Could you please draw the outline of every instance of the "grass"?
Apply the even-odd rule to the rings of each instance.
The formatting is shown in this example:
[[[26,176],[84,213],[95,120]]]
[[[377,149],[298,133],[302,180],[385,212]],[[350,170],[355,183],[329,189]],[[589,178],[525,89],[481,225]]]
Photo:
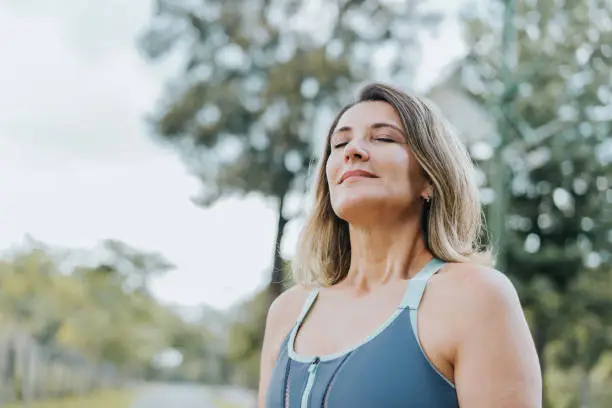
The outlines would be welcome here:
[[[120,390],[116,391],[108,391],[93,393],[87,396],[56,399],[38,402],[33,402],[28,405],[17,403],[2,405],[2,408],[91,408],[129,408],[134,400],[134,392],[127,390]]]
[[[224,399],[217,397],[213,397],[212,402],[215,408],[242,408],[240,405],[226,401]]]

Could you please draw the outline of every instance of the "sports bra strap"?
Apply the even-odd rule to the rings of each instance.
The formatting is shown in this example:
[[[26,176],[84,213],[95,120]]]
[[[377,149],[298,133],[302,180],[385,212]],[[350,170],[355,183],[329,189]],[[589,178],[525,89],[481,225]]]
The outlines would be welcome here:
[[[419,271],[408,283],[407,289],[403,297],[399,307],[403,309],[407,308],[413,310],[418,309],[427,284],[430,278],[441,269],[445,262],[439,259],[434,258]],[[315,288],[309,294],[305,301],[300,314],[297,320],[297,326],[301,325],[313,306],[319,293],[319,288]]]
[[[319,292],[319,288],[314,288],[308,296],[305,301],[302,309],[297,321],[297,326],[301,326],[302,323],[312,307],[317,297]]]
[[[439,259],[434,258],[419,271],[413,278],[408,281],[408,285],[405,293],[400,305],[400,308],[404,309],[407,308],[411,310],[417,310],[421,301],[423,295],[428,282],[431,277],[441,269],[445,262]]]

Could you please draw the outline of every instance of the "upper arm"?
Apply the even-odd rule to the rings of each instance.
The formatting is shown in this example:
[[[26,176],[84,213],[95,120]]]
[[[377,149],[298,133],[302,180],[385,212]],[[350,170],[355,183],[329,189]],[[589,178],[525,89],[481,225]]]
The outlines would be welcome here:
[[[274,365],[279,352],[281,343],[290,330],[297,318],[308,292],[302,287],[296,286],[282,293],[271,305],[268,311],[261,354],[260,365],[258,399],[258,407],[261,408],[265,407],[266,395]]]
[[[542,403],[542,383],[539,363],[533,340],[514,287],[506,277],[497,271],[480,268],[476,268],[465,272],[470,276],[464,280],[466,285],[460,285],[462,317],[459,322],[455,363],[455,380],[460,406],[467,408],[540,408]]]

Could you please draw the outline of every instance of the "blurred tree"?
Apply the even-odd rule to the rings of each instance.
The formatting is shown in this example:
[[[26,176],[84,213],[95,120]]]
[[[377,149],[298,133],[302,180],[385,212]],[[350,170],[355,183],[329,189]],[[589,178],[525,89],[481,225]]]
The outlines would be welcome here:
[[[181,324],[173,333],[171,347],[181,353],[182,357],[181,364],[177,370],[182,378],[189,381],[200,381],[209,384],[217,383],[226,379],[222,377],[223,373],[220,370],[222,363],[226,359],[225,350],[221,351],[216,349],[218,341],[204,326],[197,324]]]
[[[512,22],[518,33],[516,68],[505,79],[500,73],[500,51],[503,2],[493,2],[486,11],[475,7],[466,12],[466,37],[470,52],[454,76],[468,92],[490,110],[501,123],[510,123],[504,144],[493,138],[491,144],[510,172],[505,188],[507,203],[504,224],[506,239],[505,258],[506,272],[515,279],[528,314],[544,370],[547,365],[545,349],[551,340],[569,336],[567,317],[561,314],[571,293],[573,301],[582,304],[595,296],[594,292],[572,289],[583,272],[591,276],[600,265],[608,264],[612,253],[610,230],[612,226],[612,142],[610,135],[612,119],[612,89],[610,79],[612,56],[612,21],[609,3],[603,0],[586,2],[516,1],[516,14]],[[599,336],[591,331],[583,347],[596,355],[600,355]],[[574,353],[574,364],[580,360],[590,367],[594,358],[583,353]],[[481,165],[489,174],[493,164],[489,162]]]
[[[174,346],[192,356],[203,351],[212,337],[203,324],[191,324],[185,321],[174,311],[157,302],[141,285],[142,280],[138,279],[138,285],[127,285],[134,272],[139,276],[149,276],[170,265],[160,255],[135,250],[124,244],[115,244],[122,250],[114,252],[112,260],[118,269],[106,262],[100,265],[87,266],[77,265],[66,271],[59,267],[62,262],[50,248],[27,249],[23,251],[17,251],[9,258],[0,262],[0,284],[2,288],[0,299],[0,322],[5,330],[12,327],[32,334],[39,343],[48,348],[59,346],[73,350],[79,355],[95,363],[113,363],[118,367],[137,371],[148,365],[157,354],[170,347]]]
[[[17,253],[0,268],[0,282],[4,294],[0,298],[0,309],[7,323],[18,323],[35,337],[45,344],[54,338],[61,324],[63,308],[61,301],[49,288],[62,290],[69,296],[73,294],[74,287],[63,282],[53,259],[41,249],[35,249],[29,252]]]
[[[278,204],[277,234],[268,303],[282,291],[283,272],[280,245],[285,227],[293,215],[287,209],[287,200],[291,193],[304,193],[307,173],[324,135],[314,135],[320,128],[317,123],[326,107],[336,108],[351,95],[353,85],[377,72],[405,79],[410,78],[415,61],[416,33],[436,22],[438,16],[422,9],[416,0],[403,2],[352,0],[333,2],[310,2],[302,0],[205,0],[196,3],[175,0],[158,0],[156,13],[150,28],[142,38],[141,47],[150,59],[160,59],[175,51],[184,59],[184,70],[170,87],[158,111],[151,120],[155,134],[179,149],[186,164],[203,182],[203,193],[198,202],[206,206],[225,196],[255,192],[276,200]]]
[[[549,352],[557,366],[567,370],[574,369],[579,374],[578,391],[573,394],[577,396],[576,401],[581,407],[600,406],[595,404],[595,396],[592,389],[593,377],[598,368],[605,370],[605,355],[612,355],[612,268],[608,265],[603,265],[589,272],[579,274],[569,287],[559,308],[559,315],[563,317],[564,322],[559,336],[550,343]],[[607,374],[601,374],[608,384],[612,380],[612,366],[608,362]],[[607,400],[608,405],[612,400]]]
[[[252,298],[237,307],[235,313],[230,329],[229,337],[228,359],[233,367],[231,381],[241,386],[249,387],[255,389],[258,383],[259,377],[260,350],[263,339],[263,334],[261,328],[261,322],[265,320],[267,309],[267,295],[266,291],[261,291]]]
[[[106,266],[108,270],[117,272],[122,278],[129,289],[148,293],[149,289],[149,283],[152,278],[159,276],[175,268],[175,266],[167,260],[160,253],[149,251],[145,251],[130,246],[118,240],[105,240],[103,245],[109,255]]]
[[[124,367],[141,367],[149,363],[155,355],[171,345],[172,334],[180,325],[179,317],[161,305],[147,292],[139,286],[134,290],[127,283],[131,277],[121,271],[109,266],[105,263],[99,266],[89,267],[77,267],[70,278],[79,280],[87,299],[66,315],[59,340],[66,345],[82,350],[90,357],[97,361],[108,361]]]

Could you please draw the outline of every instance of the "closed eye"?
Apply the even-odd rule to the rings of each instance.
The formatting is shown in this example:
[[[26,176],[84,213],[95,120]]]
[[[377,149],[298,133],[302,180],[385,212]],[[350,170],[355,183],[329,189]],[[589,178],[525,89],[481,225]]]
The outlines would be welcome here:
[[[376,137],[376,140],[381,141],[388,143],[392,143],[396,141],[395,140],[391,138],[382,137],[378,137],[377,139]]]
[[[340,148],[347,145],[347,142],[342,142],[340,143],[334,144],[333,147],[335,149]]]

